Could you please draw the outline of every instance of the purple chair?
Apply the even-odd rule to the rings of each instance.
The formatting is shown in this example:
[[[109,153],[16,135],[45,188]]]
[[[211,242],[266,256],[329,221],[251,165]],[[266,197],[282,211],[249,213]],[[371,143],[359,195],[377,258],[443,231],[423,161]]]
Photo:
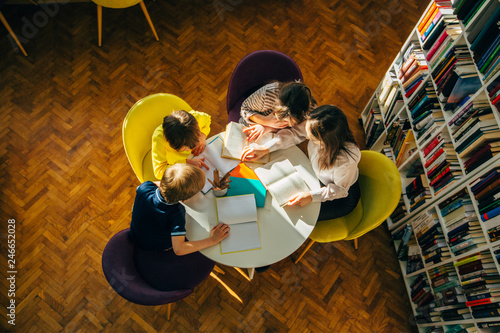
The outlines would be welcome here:
[[[195,286],[188,287],[190,288],[171,291],[162,291],[154,288],[145,281],[137,269],[134,258],[134,254],[135,246],[129,235],[129,230],[128,228],[119,232],[110,239],[103,252],[102,259],[102,266],[105,277],[112,288],[122,297],[131,302],[142,305],[149,305],[153,306],[158,305],[168,304],[167,315],[167,319],[170,319],[171,308],[171,304],[186,297],[192,293]],[[196,267],[198,276],[198,284],[208,277],[214,266],[214,262],[206,258],[198,253],[190,258],[200,258],[200,263],[190,261],[189,266]],[[163,263],[156,263],[159,265]]]
[[[262,86],[275,80],[283,82],[287,82],[295,80],[303,80],[302,74],[298,66],[293,59],[281,52],[270,50],[260,50],[251,53],[244,57],[237,65],[231,77],[228,88],[227,97],[227,101],[228,123],[232,121],[238,122],[240,118],[240,111],[243,101]]]

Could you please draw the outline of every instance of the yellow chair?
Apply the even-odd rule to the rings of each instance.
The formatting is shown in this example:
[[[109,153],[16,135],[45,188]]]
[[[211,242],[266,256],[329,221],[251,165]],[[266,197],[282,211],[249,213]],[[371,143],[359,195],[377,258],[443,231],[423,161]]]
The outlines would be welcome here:
[[[362,150],[359,165],[359,181],[361,193],[360,201],[353,211],[346,216],[330,220],[318,221],[310,236],[310,240],[306,247],[300,255],[295,261],[296,264],[312,246],[316,242],[324,243],[342,240],[354,240],[356,250],[358,246],[357,239],[361,236],[375,228],[384,222],[396,208],[401,196],[401,181],[399,172],[393,161],[388,158],[379,152]]]
[[[98,22],[98,45],[101,46],[102,34],[102,7],[119,9],[117,8],[125,8],[133,6],[139,3],[144,14],[157,41],[159,41],[159,39],[146,7],[143,0],[91,0],[97,4]]]
[[[122,133],[124,148],[128,159],[131,165],[133,170],[141,183],[148,180],[156,181],[153,170],[151,153],[152,143],[152,136],[155,129],[162,124],[164,117],[177,110],[184,110],[188,111],[192,110],[191,106],[179,97],[171,94],[160,93],[145,97],[137,102],[132,107],[127,114],[123,122]]]

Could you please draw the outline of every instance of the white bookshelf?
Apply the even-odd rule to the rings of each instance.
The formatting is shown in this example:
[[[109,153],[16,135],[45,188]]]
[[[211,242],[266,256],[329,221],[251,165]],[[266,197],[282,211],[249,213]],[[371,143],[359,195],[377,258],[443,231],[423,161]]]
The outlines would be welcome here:
[[[442,266],[455,263],[475,253],[482,251],[488,251],[494,260],[496,268],[500,273],[500,267],[493,251],[500,248],[500,240],[491,242],[488,235],[488,230],[495,226],[500,225],[500,216],[484,222],[480,221],[477,203],[471,190],[471,183],[494,167],[500,166],[500,154],[498,154],[467,174],[463,163],[470,157],[458,158],[462,175],[460,179],[452,183],[437,193],[431,188],[431,197],[422,205],[409,213],[409,200],[404,196],[407,215],[394,223],[389,217],[387,224],[389,231],[393,232],[405,225],[410,223],[423,212],[437,213],[443,234],[448,242],[447,230],[438,205],[462,190],[467,189],[483,232],[487,241],[485,245],[479,246],[459,255],[455,255],[451,250],[451,257],[436,264],[424,264],[424,268],[406,275],[406,261],[399,261],[414,314],[416,314],[416,306],[411,300],[411,294],[410,285],[418,275],[424,274],[430,284],[430,278],[429,271]],[[481,84],[480,89],[472,95],[466,104],[454,112],[446,111],[442,102],[440,104],[444,117],[444,124],[436,127],[435,134],[425,140],[426,135],[420,138],[415,138],[417,150],[398,167],[402,181],[402,190],[404,194],[406,185],[412,181],[414,177],[406,178],[406,172],[411,164],[418,161],[424,166],[425,160],[422,151],[437,133],[450,138],[453,146],[458,147],[452,137],[453,130],[450,124],[451,119],[470,103],[483,99],[487,100],[493,112],[496,124],[500,129],[500,113],[491,102],[486,88],[500,75],[500,71],[490,77],[486,81],[475,65]],[[388,129],[398,117],[412,119],[409,110],[408,105],[418,93],[422,89],[428,84],[437,90],[432,73],[441,60],[437,60],[432,68],[429,64],[428,72],[419,87],[409,97],[405,97],[403,86],[398,78],[398,88],[402,95],[404,105],[397,111],[394,119],[386,124],[386,115],[383,111],[383,106],[379,104],[379,98],[382,82],[372,96],[361,114],[361,120],[365,126],[370,111],[374,108],[380,108],[383,122],[385,125],[381,135],[373,140],[370,149],[377,151],[390,147],[385,141],[388,135]],[[476,32],[482,13],[494,11],[500,4],[498,0],[487,0],[484,4],[472,18],[466,27],[460,20],[462,32],[453,42],[452,47],[465,45],[469,51],[471,46],[468,39],[468,34]],[[433,323],[417,324],[419,332],[427,332],[431,327],[435,326],[443,328],[443,332],[457,324],[473,327],[480,333],[499,332],[500,328],[479,328],[478,323],[500,321],[500,316],[487,318],[461,320],[448,322],[441,320]],[[404,52],[412,42],[417,42],[423,48],[416,25],[387,72],[391,71],[397,74],[402,64]],[[419,24],[431,6],[431,2],[420,19]],[[396,252],[400,241],[395,241],[394,245]],[[428,174],[425,166],[423,174]],[[397,158],[393,153],[393,161]]]

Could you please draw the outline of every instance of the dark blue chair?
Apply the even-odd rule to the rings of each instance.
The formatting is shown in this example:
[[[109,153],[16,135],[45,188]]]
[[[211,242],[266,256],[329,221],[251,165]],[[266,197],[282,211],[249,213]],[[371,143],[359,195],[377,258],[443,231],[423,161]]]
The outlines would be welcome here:
[[[121,296],[127,300],[136,304],[154,306],[168,304],[167,319],[170,319],[171,304],[186,297],[192,293],[195,287],[209,276],[215,263],[198,252],[184,256],[177,256],[171,251],[143,251],[136,248],[129,234],[129,228],[119,232],[110,239],[103,252],[102,259],[102,267],[105,277],[112,288]],[[161,281],[164,277],[159,275],[165,267],[170,269],[170,276],[184,284],[183,288],[167,291],[160,290],[152,286],[149,281]],[[170,278],[165,276],[166,281]]]

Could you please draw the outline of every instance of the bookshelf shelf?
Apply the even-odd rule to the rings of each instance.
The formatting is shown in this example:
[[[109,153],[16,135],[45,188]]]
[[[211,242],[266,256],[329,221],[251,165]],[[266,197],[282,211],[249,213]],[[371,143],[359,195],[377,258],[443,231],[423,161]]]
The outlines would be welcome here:
[[[500,325],[500,303],[486,295],[487,291],[500,293],[500,185],[500,139],[500,114],[493,102],[499,106],[500,83],[500,31],[491,23],[500,20],[500,3],[495,0],[457,0],[451,1],[437,0],[431,2],[399,52],[361,115],[362,124],[367,134],[367,147],[384,153],[396,163],[402,179],[402,198],[394,214],[386,222],[391,232],[412,307],[420,332],[455,332],[456,324],[470,332],[488,333],[495,329],[493,325]],[[486,306],[480,302],[492,302]]]

